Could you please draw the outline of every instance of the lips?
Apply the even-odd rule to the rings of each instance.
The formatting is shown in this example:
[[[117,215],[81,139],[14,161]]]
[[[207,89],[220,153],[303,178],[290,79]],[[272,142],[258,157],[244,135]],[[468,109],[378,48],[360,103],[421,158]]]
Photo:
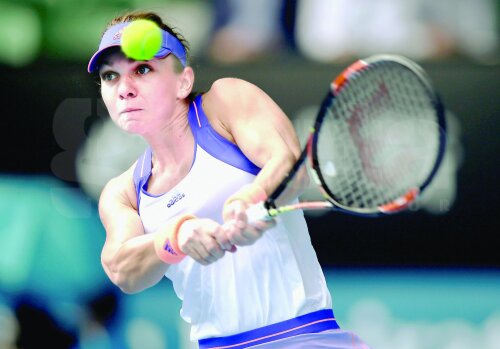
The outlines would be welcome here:
[[[128,108],[126,108],[120,112],[120,114],[129,113],[142,110],[143,109],[130,107]]]

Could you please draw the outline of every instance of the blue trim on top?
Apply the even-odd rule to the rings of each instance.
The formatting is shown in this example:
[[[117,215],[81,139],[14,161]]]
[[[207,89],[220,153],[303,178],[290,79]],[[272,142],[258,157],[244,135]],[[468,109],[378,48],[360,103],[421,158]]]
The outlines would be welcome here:
[[[198,95],[189,107],[188,118],[191,129],[196,142],[194,152],[193,165],[196,159],[196,144],[202,147],[209,154],[227,164],[257,176],[261,169],[250,161],[237,146],[217,133],[210,124],[202,107],[202,95]],[[146,190],[147,184],[151,174],[152,164],[152,151],[149,146],[138,160],[135,168],[133,177],[137,198],[137,206],[139,211],[140,199],[140,194],[144,188],[145,193],[153,197],[158,197],[162,195],[154,196],[149,194]],[[199,124],[196,111],[198,110]],[[196,103],[196,110],[193,103]]]
[[[137,209],[140,214],[140,197],[141,191],[144,186],[148,181],[151,174],[151,170],[152,162],[151,164],[152,156],[152,151],[149,146],[139,158],[137,162],[134,170],[133,179],[136,192],[137,200]]]
[[[189,121],[196,143],[202,147],[205,151],[214,157],[232,166],[257,176],[261,169],[253,163],[246,157],[238,146],[232,143],[214,130],[210,124],[207,117],[202,108],[202,95],[198,95],[190,106],[188,116]],[[199,124],[196,112],[198,112],[199,120]],[[196,110],[193,104],[194,102],[196,105]]]
[[[206,349],[222,347],[230,349],[240,349],[281,339],[309,333],[316,333],[340,328],[334,317],[333,310],[329,309],[323,309],[281,322],[256,329],[225,337],[211,338],[199,340],[199,349]]]

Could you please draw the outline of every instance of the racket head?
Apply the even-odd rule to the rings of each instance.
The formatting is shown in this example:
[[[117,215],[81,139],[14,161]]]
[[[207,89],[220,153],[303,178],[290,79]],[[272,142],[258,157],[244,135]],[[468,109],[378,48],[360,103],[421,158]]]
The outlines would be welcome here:
[[[393,55],[378,55],[354,62],[334,80],[328,93],[322,104],[308,141],[307,150],[313,176],[325,198],[338,210],[357,215],[376,216],[398,212],[408,207],[424,191],[435,175],[443,158],[446,141],[446,128],[443,104],[423,69],[415,63],[405,57]]]

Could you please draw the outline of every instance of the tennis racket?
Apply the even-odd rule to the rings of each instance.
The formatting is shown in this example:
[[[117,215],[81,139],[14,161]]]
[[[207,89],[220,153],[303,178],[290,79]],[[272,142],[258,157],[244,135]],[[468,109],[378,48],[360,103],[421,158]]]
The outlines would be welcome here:
[[[381,216],[403,211],[426,189],[436,173],[443,158],[446,140],[446,128],[443,104],[423,69],[415,63],[405,57],[390,55],[377,55],[354,62],[334,79],[323,101],[300,157],[286,177],[265,202],[254,205],[247,210],[249,222],[266,219],[294,210],[334,210],[362,216]],[[305,163],[309,163],[311,175],[323,197],[324,201],[304,202],[277,207],[277,200],[291,182],[298,171]]]

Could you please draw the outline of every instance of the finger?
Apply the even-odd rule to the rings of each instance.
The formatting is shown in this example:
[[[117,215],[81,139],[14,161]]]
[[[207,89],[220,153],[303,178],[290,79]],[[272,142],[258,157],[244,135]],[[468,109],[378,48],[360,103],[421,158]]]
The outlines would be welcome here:
[[[252,236],[251,232],[245,231],[248,229],[252,229],[252,227],[250,226],[244,225],[244,228],[242,228],[238,225],[236,221],[232,221],[229,225],[230,228],[227,232],[228,237],[230,242],[234,245],[238,245],[242,246],[251,244],[254,240],[255,239],[250,239],[248,238]]]
[[[223,215],[223,219],[225,223],[234,219],[235,210],[237,203],[238,205],[238,200],[232,202],[225,207],[224,206]]]
[[[239,235],[238,244],[243,245],[247,245],[252,244],[262,236],[266,230],[270,229],[276,225],[276,221],[272,220],[268,221],[258,221],[247,226],[243,229]]]
[[[220,229],[216,231],[216,233],[215,238],[217,242],[221,247],[223,249],[227,251],[230,251],[234,249],[234,246],[229,239],[229,234],[230,234],[234,231],[235,227],[234,228],[234,224],[232,221],[223,224]]]
[[[230,239],[233,244],[241,246],[245,246],[253,244],[262,234],[263,233],[258,232],[255,228],[247,227],[248,228],[242,231],[238,234],[231,235],[231,239]]]
[[[238,228],[243,229],[246,227],[248,221],[248,217],[246,213],[247,206],[244,202],[240,201],[236,203],[234,209],[233,218],[234,216],[235,223]]]
[[[248,226],[242,233],[242,237],[249,243],[253,243],[254,242],[262,236],[264,232],[265,231],[252,226]]]
[[[247,218],[246,217],[246,211],[247,205],[244,201],[240,200],[237,200],[229,204],[225,211],[224,216],[224,221],[227,222],[233,220],[243,221],[246,223]]]
[[[197,261],[206,266],[216,261],[216,258],[210,254],[206,248],[202,245],[198,245],[196,249],[197,252],[200,257],[199,261],[198,259]]]
[[[221,247],[217,241],[213,238],[214,239],[210,239],[210,241],[205,244],[205,248],[207,251],[209,255],[207,257],[213,262],[223,257],[225,252]]]
[[[201,256],[208,264],[212,263],[216,261],[224,256],[225,252],[217,242],[214,236],[210,235],[206,235],[200,242],[197,249],[198,252]]]
[[[197,262],[203,265],[207,265],[207,263],[205,260],[197,250],[193,248],[189,247],[190,248],[187,248],[186,254],[192,258]]]
[[[238,219],[242,219],[246,218],[246,213],[247,205],[242,201],[235,201],[233,207],[233,211],[234,217]]]
[[[265,231],[276,226],[276,221],[275,219],[272,219],[268,220],[260,220],[252,223],[251,225],[259,230],[264,231]]]

